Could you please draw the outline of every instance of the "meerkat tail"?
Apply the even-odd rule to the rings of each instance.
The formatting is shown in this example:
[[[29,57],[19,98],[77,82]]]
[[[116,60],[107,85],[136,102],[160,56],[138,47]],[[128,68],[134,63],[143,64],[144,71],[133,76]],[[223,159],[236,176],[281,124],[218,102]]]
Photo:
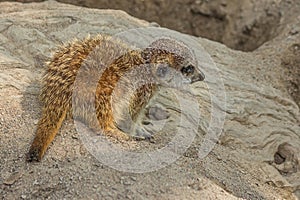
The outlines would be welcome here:
[[[38,126],[35,137],[30,148],[29,152],[27,156],[27,161],[31,162],[32,161],[40,161],[48,147],[53,140],[61,126],[66,116],[66,110],[62,111],[63,112],[58,113],[54,111],[44,110],[41,118],[38,124]]]

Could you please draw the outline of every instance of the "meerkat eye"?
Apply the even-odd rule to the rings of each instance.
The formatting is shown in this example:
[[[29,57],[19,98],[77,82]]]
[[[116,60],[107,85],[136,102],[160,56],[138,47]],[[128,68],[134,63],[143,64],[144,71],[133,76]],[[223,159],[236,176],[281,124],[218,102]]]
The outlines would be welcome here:
[[[195,67],[193,65],[189,65],[187,66],[182,68],[181,71],[183,74],[190,74],[194,73]]]

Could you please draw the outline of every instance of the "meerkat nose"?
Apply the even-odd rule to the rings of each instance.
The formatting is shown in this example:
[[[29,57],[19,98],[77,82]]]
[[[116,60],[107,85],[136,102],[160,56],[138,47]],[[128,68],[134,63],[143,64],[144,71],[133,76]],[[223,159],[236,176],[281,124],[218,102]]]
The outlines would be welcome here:
[[[205,78],[205,77],[204,73],[200,72],[196,74],[197,75],[192,76],[191,81],[191,83],[194,83],[199,81],[203,81]]]

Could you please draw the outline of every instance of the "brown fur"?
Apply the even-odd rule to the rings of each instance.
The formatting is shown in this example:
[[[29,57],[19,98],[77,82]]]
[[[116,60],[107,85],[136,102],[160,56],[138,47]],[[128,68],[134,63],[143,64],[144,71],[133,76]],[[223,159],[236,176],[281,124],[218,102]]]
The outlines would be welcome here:
[[[27,160],[31,161],[35,160],[40,161],[48,147],[56,135],[67,115],[72,113],[79,119],[86,123],[92,128],[100,126],[105,134],[121,140],[127,140],[131,137],[120,129],[119,124],[127,120],[123,115],[125,103],[121,101],[129,98],[130,104],[129,112],[134,121],[137,119],[140,111],[153,95],[158,86],[151,83],[143,86],[134,92],[134,96],[126,98],[123,89],[114,91],[117,84],[126,72],[139,65],[150,63],[154,64],[165,63],[177,70],[180,71],[185,63],[183,57],[174,54],[174,52],[167,52],[165,49],[161,50],[154,44],[154,48],[148,48],[142,51],[135,50],[131,50],[129,46],[109,36],[99,35],[93,38],[89,37],[81,41],[77,40],[60,47],[48,64],[48,68],[43,80],[43,88],[41,94],[41,99],[44,104],[41,117],[38,123],[36,134],[28,154]],[[130,86],[133,80],[125,79],[123,87],[129,91],[134,89]],[[205,79],[200,72],[193,72],[193,77],[197,81]],[[149,74],[154,73],[152,68],[141,72],[142,76],[150,79]],[[83,78],[75,80],[81,67],[85,70],[79,75]],[[93,88],[88,84],[92,81],[96,81],[97,85]],[[96,112],[96,120],[90,114],[94,109]],[[112,102],[116,101],[115,105],[111,104],[111,99],[115,99]],[[73,111],[72,106],[80,107]],[[99,63],[107,64],[109,66],[101,66]],[[95,108],[92,101],[95,96]],[[101,71],[102,76],[98,77]]]

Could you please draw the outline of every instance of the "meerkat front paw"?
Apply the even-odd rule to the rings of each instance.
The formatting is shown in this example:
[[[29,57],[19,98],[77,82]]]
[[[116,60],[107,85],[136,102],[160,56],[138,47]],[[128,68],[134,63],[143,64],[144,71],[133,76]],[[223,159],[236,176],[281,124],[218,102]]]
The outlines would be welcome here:
[[[136,127],[134,131],[132,136],[137,140],[151,140],[149,139],[153,138],[154,133],[148,130],[144,127],[143,126],[140,126]]]
[[[148,140],[152,139],[155,133],[157,132],[155,126],[154,127],[155,121],[161,121],[169,118],[170,116],[169,112],[165,110],[163,106],[157,105],[147,108],[146,107],[143,115],[146,116],[147,119],[144,118],[146,117],[141,117],[144,119],[138,118],[135,124],[134,128],[132,132],[132,136],[136,139],[140,140],[143,139],[148,139]]]

